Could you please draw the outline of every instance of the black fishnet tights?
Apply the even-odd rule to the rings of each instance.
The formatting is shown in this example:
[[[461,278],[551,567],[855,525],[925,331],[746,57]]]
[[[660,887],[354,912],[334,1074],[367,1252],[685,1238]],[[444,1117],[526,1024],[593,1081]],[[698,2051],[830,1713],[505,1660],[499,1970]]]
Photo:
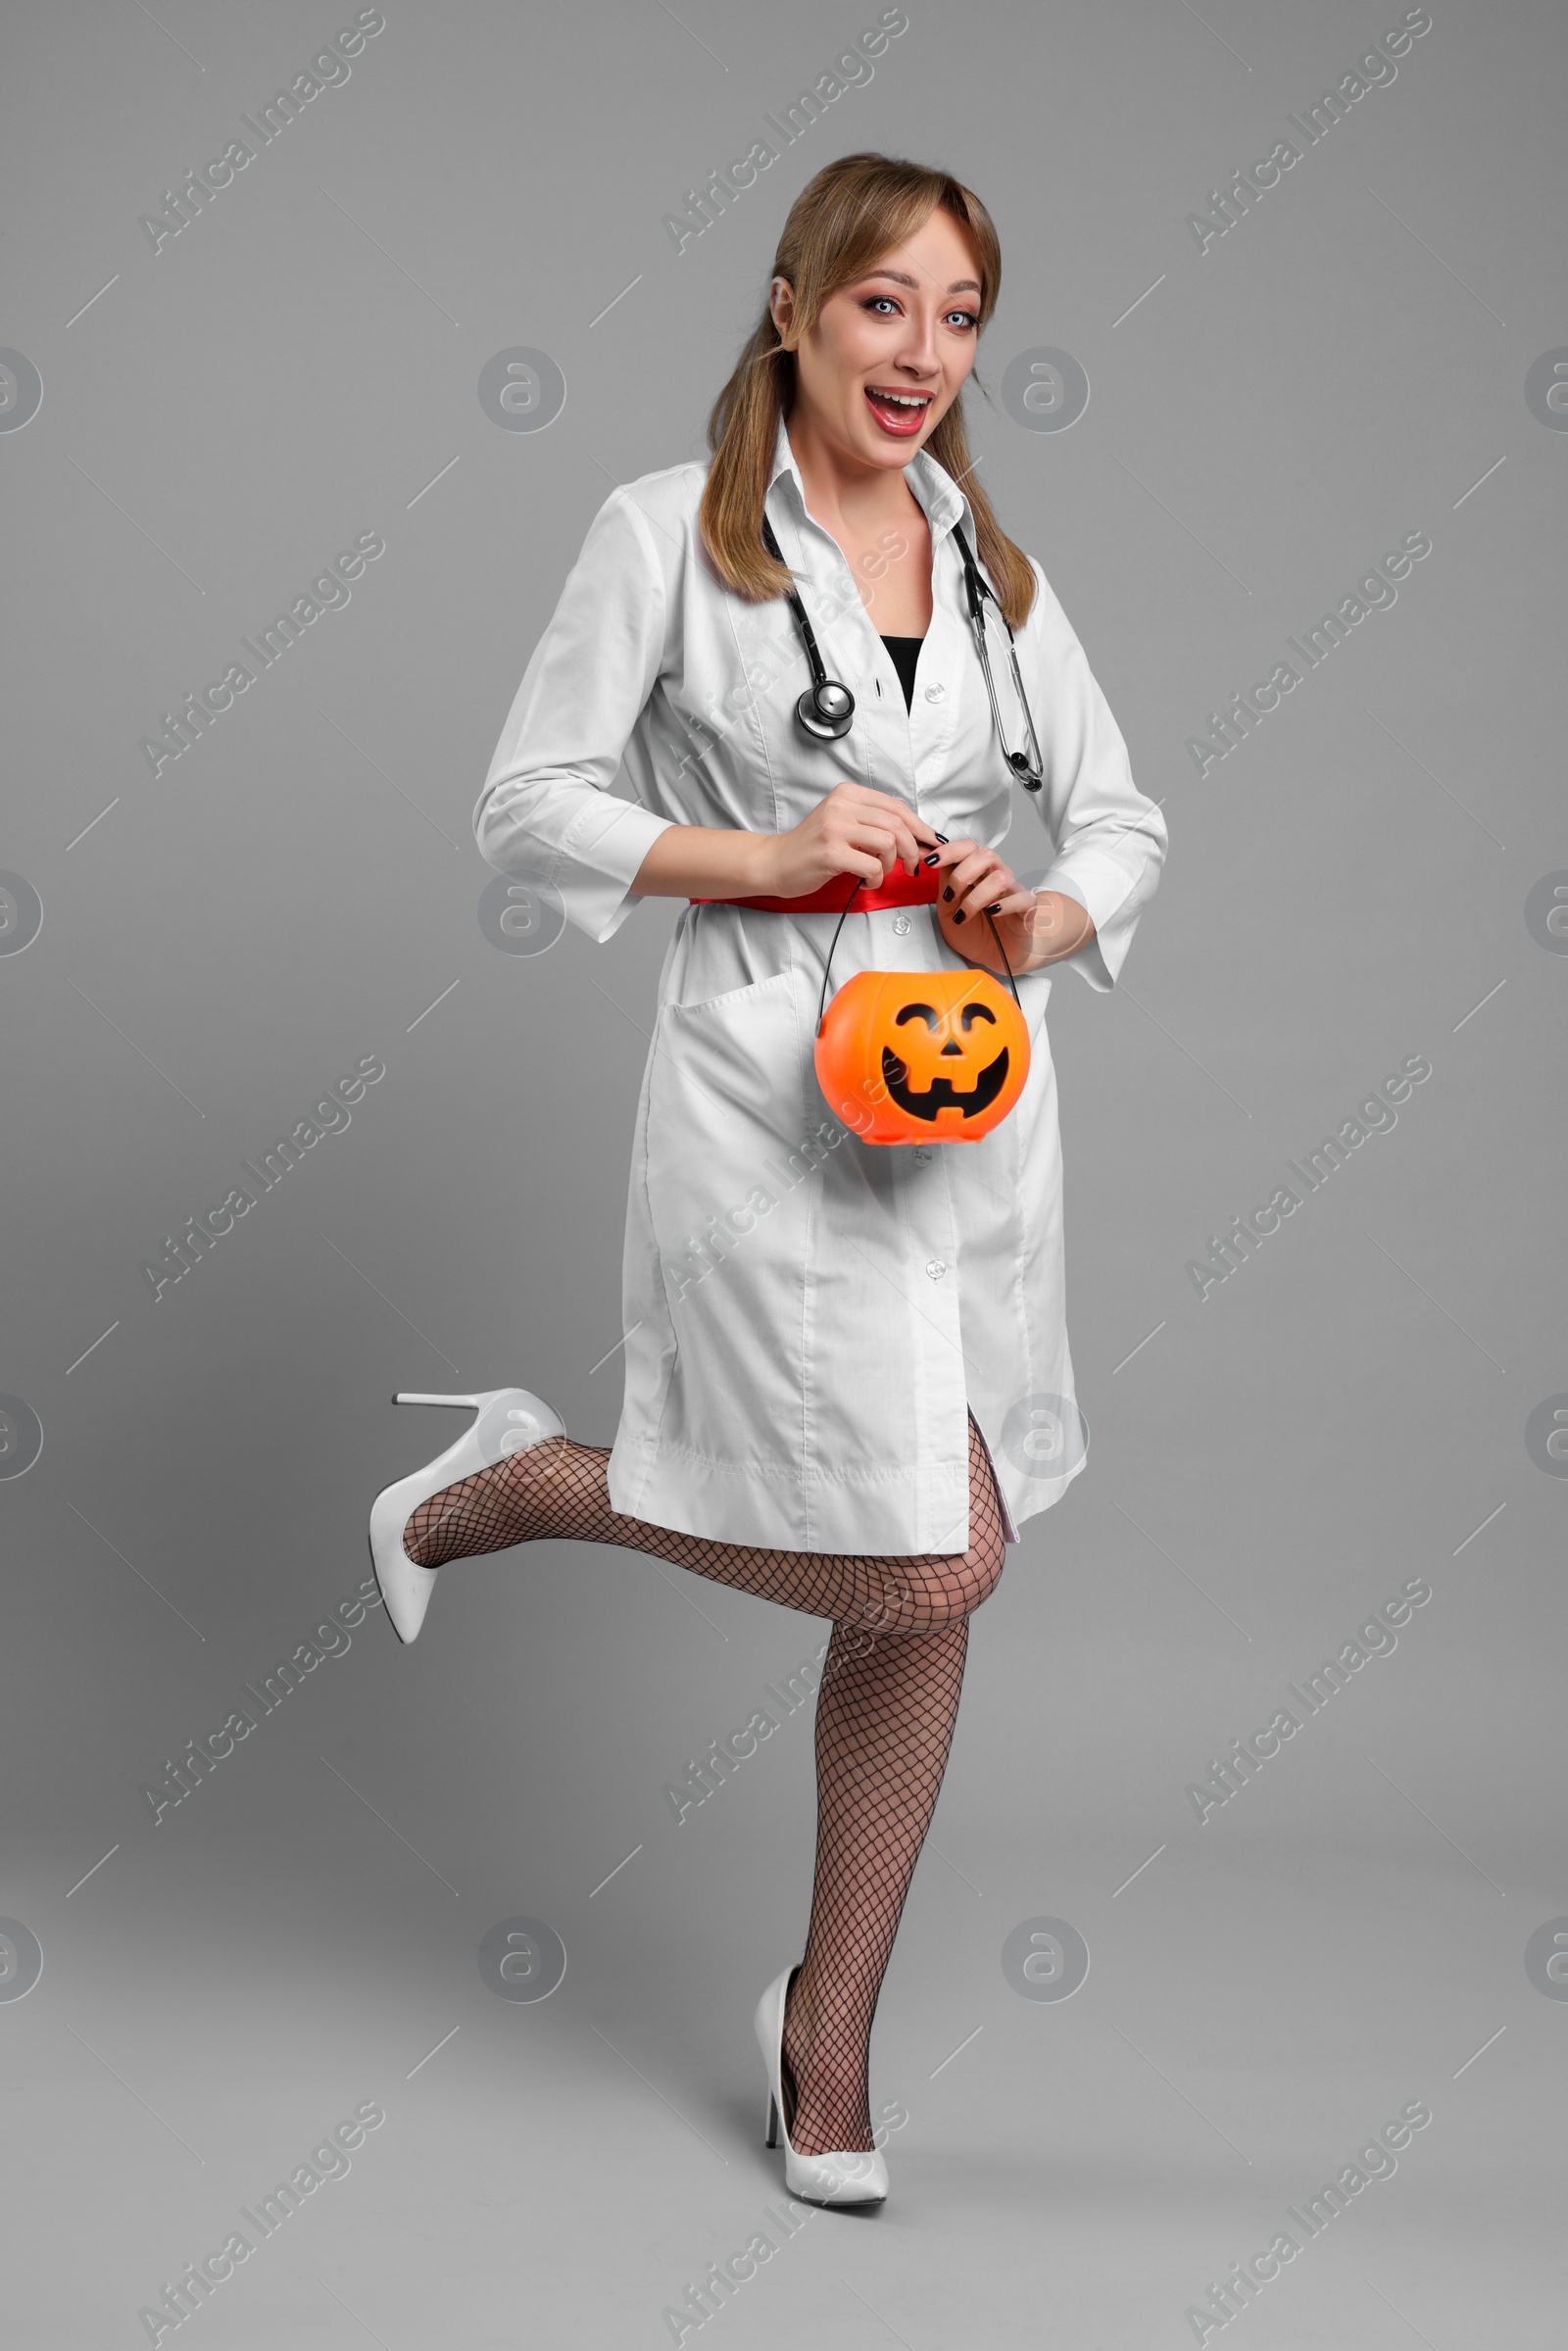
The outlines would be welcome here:
[[[816,1711],[817,1837],[810,1922],[804,1962],[791,1986],[785,2021],[786,2105],[795,2091],[788,2134],[801,2153],[870,2148],[867,2062],[872,2020],[907,1890],[943,1779],[963,1677],[968,1632],[967,1615],[925,1632],[888,1637],[838,1622],[829,1646]],[[1000,1574],[1001,1529],[992,1498],[998,1567]]]
[[[1004,1563],[1004,1531],[992,1473],[973,1418],[969,1424],[969,1548],[961,1553],[875,1557],[786,1550],[718,1542],[660,1527],[613,1511],[608,1496],[608,1450],[558,1438],[546,1441],[442,1490],[413,1512],[403,1537],[410,1559],[428,1568],[538,1539],[598,1541],[652,1553],[723,1584],[834,1621],[816,1710],[817,1837],[811,1912],[805,1958],[791,1984],[784,2029],[786,2122],[792,2143],[802,2154],[869,2149],[868,2046],[874,2012],[910,1879],[940,1790],[961,1688],[970,1613],[994,1591]]]

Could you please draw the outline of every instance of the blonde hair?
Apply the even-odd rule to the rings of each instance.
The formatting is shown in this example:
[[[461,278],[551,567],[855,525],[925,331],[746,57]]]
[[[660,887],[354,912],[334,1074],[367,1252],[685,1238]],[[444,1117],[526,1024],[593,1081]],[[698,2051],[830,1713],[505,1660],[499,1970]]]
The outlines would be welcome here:
[[[796,339],[811,327],[831,294],[867,273],[875,262],[915,233],[939,207],[949,213],[973,241],[982,279],[977,333],[994,313],[1000,285],[1000,242],[991,217],[976,195],[944,171],[869,152],[843,157],[821,170],[796,198],[783,228],[771,274],[789,281],[795,300],[790,324]],[[794,351],[786,348],[766,307],[708,418],[708,440],[712,456],[700,508],[700,531],[711,563],[725,585],[746,602],[760,603],[785,595],[793,580],[787,567],[770,557],[760,535],[779,424],[794,401],[797,379]],[[1010,626],[1020,627],[1033,604],[1036,582],[1027,557],[1003,531],[983,489],[974,480],[959,394],[923,445],[968,497],[979,552]]]

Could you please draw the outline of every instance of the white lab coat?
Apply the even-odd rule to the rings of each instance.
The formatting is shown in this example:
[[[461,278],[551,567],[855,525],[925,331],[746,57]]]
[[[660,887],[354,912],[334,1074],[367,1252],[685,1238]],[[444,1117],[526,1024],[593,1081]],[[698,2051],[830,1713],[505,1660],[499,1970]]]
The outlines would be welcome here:
[[[913,1148],[864,1145],[827,1113],[811,1053],[824,957],[838,917],[712,906],[684,907],[667,951],[636,1121],[623,1256],[624,1399],[608,1477],[612,1508],[675,1530],[741,1543],[861,1555],[958,1552],[968,1546],[967,1406],[988,1441],[1008,1529],[1057,1500],[1085,1457],[1064,1313],[1060,1144],[1045,1012],[1056,965],[1017,982],[1033,1049],[1026,1090],[1009,1115],[985,1139]],[[719,584],[701,548],[696,523],[706,465],[689,462],[617,488],[601,508],[519,686],[474,813],[475,839],[488,864],[556,890],[572,924],[604,942],[639,902],[627,889],[652,842],[672,822],[779,832],[795,825],[841,779],[901,795],[940,831],[1000,848],[1017,874],[1082,903],[1098,934],[1071,961],[1096,991],[1110,988],[1160,870],[1167,839],[1159,809],[1133,786],[1123,738],[1045,574],[1016,647],[1044,756],[1046,788],[1036,797],[1012,781],[998,744],[966,611],[955,518],[978,555],[969,504],[937,462],[920,452],[905,471],[933,538],[933,620],[922,644],[911,710],[840,547],[807,513],[801,478],[782,425],[765,509],[814,625],[825,664],[858,698],[852,733],[827,747],[805,738],[793,713],[809,672],[787,602],[748,605]],[[930,906],[848,915],[833,958],[833,987],[862,968],[956,969]],[[1010,746],[1023,740],[1001,621],[992,613],[989,644]]]

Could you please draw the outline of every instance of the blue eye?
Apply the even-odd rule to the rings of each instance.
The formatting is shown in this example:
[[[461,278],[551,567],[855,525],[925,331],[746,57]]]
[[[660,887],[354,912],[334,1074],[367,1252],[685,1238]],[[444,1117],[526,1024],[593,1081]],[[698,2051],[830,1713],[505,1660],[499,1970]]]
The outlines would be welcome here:
[[[888,296],[870,296],[863,301],[862,307],[869,313],[886,317],[899,315],[900,306],[895,298]],[[960,308],[945,315],[945,323],[958,322],[960,330],[977,330],[978,315]]]

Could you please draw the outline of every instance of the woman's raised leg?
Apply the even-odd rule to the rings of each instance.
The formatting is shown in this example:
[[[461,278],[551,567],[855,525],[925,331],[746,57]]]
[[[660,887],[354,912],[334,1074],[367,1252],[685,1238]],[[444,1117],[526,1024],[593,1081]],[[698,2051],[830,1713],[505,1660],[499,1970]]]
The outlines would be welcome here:
[[[653,1553],[707,1578],[806,1612],[889,1633],[928,1631],[965,1616],[993,1590],[1004,1557],[1002,1524],[984,1445],[971,1415],[969,1426],[970,1548],[963,1553],[869,1556],[793,1550],[727,1543],[686,1534],[614,1512],[608,1491],[609,1449],[584,1445],[563,1437],[544,1440],[437,1493],[412,1512],[403,1540],[410,1558],[426,1569],[539,1539],[593,1541]]]

